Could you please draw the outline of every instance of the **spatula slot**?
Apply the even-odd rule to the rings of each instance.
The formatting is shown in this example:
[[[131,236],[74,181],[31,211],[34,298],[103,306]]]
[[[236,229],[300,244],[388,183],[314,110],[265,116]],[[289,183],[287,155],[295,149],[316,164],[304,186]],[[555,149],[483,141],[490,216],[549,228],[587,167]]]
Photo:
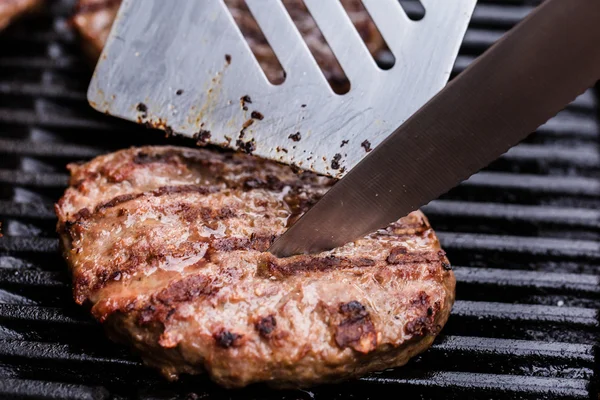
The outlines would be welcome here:
[[[414,21],[418,21],[424,18],[426,11],[423,5],[420,0],[399,0],[399,2],[409,18]]]
[[[229,10],[242,34],[260,65],[268,80],[275,85],[280,85],[285,81],[286,73],[258,23],[248,10],[245,0],[224,0]]]
[[[282,0],[285,7],[320,68],[330,85],[333,91],[338,94],[346,94],[350,89],[350,82],[319,27],[309,11],[308,12],[303,0]]]
[[[385,40],[370,15],[366,10],[361,1],[357,0],[341,0],[341,3],[366,46],[374,60],[381,69],[386,70],[391,69],[394,65],[396,60]]]

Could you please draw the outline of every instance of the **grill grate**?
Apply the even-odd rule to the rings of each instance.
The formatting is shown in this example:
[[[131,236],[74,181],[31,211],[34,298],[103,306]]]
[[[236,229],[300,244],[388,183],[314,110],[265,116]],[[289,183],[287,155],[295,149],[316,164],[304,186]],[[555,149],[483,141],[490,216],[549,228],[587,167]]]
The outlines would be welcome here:
[[[52,205],[67,185],[66,163],[134,144],[166,142],[163,135],[98,115],[86,105],[85,92],[90,70],[66,21],[71,9],[71,1],[55,1],[40,15],[0,34],[0,220],[4,237],[0,241],[0,397],[59,399],[112,399],[133,397],[149,399],[248,398],[297,399],[378,398],[385,393],[424,398],[595,398],[600,367],[598,334],[600,330],[600,125],[597,93],[588,91],[540,129],[485,170],[425,208],[454,266],[458,282],[457,301],[447,326],[431,349],[402,368],[378,373],[341,385],[327,385],[307,391],[271,391],[261,385],[238,391],[225,391],[202,377],[185,377],[176,384],[168,383],[146,368],[128,350],[109,342],[98,325],[72,301],[68,272],[59,254]],[[459,73],[495,40],[530,11],[537,2],[524,0],[479,1],[453,74]],[[189,143],[173,137],[168,142]]]

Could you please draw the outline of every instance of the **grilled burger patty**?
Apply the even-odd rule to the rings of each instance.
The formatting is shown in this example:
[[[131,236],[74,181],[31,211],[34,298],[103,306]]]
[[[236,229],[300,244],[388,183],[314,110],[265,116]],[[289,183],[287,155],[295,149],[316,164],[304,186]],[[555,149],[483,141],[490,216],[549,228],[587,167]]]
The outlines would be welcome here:
[[[31,11],[37,8],[41,4],[42,0],[0,0],[0,30],[4,28],[9,25],[12,21],[23,14]]]
[[[83,165],[70,164],[71,185],[55,207],[64,255],[72,271],[75,301],[90,305],[92,314],[105,325],[112,338],[131,344],[149,365],[159,368],[168,378],[176,378],[178,374],[207,372],[214,381],[231,388],[262,381],[278,387],[305,386],[355,377],[365,373],[405,364],[409,358],[427,348],[445,323],[454,300],[455,278],[433,231],[422,213],[417,210],[382,230],[331,251],[279,259],[267,252],[269,245],[295,220],[324,194],[334,181],[311,173],[296,174],[289,167],[246,155],[173,147],[141,147],[101,156]]]
[[[78,0],[73,22],[83,39],[86,52],[95,61],[100,55],[121,2],[121,0]],[[327,79],[342,90],[347,83],[344,73],[332,53],[328,48],[324,38],[301,0],[285,0],[286,7],[302,33],[317,62],[324,72]],[[284,75],[275,56],[245,4],[245,0],[225,0],[236,22],[244,34],[263,69],[270,80],[275,83],[281,83],[284,79]],[[369,17],[360,0],[342,0],[349,16],[355,24],[359,33],[372,53],[376,54],[386,46],[379,32]]]

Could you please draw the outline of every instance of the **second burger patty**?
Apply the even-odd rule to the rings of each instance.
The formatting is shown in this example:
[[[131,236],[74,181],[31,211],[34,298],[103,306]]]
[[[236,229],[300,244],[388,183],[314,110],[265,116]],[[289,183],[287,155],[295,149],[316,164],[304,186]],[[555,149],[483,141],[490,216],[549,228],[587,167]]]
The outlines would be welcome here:
[[[112,337],[136,347],[147,364],[158,368],[170,379],[182,373],[208,373],[217,383],[234,388],[263,381],[276,386],[304,386],[337,381],[405,364],[408,359],[427,348],[448,318],[454,299],[455,278],[434,233],[423,214],[416,211],[383,229],[331,251],[280,259],[267,252],[271,243],[328,190],[335,181],[309,173],[296,174],[289,167],[246,155],[173,147],[140,147],[101,156],[83,165],[70,164],[71,186],[56,206],[63,249],[73,276],[75,301],[91,305],[91,313],[106,325]]]
[[[42,3],[42,0],[0,0],[0,30],[5,28],[16,19],[24,14],[31,12],[39,8]]]

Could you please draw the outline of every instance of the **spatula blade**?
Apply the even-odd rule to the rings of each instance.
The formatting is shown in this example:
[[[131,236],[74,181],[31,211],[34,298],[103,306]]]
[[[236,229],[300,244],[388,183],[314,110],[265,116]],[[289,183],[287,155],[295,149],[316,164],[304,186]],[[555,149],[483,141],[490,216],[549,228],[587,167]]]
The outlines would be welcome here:
[[[283,31],[291,41],[290,48],[273,46],[283,65],[287,65],[290,78],[277,87],[269,83],[222,0],[180,0],[173,2],[158,0],[124,0],[88,90],[88,100],[98,111],[218,145],[244,151],[320,173],[341,177],[397,127],[446,84],[476,0],[429,0],[425,18],[417,22],[408,20],[395,0],[365,3],[396,56],[397,62],[393,68],[383,71],[373,62],[361,62],[362,70],[357,72],[350,64],[354,58],[367,56],[362,43],[354,43],[341,58],[343,68],[351,73],[351,91],[340,96],[333,92],[322,75],[315,74],[316,64],[308,52],[305,43],[292,34],[296,28],[279,7],[261,10],[259,22],[263,24],[267,40],[279,43],[274,37]],[[327,23],[326,12],[346,13],[339,7],[330,7],[311,0],[310,7],[322,25]],[[394,36],[388,13],[377,12],[382,6],[385,11],[391,7],[397,10],[399,37]],[[341,43],[336,30],[322,29],[331,43]],[[305,58],[295,65],[288,65],[286,55]],[[340,21],[348,18],[345,14],[334,17]],[[360,40],[357,34],[347,40]],[[340,54],[341,46],[333,48]]]

